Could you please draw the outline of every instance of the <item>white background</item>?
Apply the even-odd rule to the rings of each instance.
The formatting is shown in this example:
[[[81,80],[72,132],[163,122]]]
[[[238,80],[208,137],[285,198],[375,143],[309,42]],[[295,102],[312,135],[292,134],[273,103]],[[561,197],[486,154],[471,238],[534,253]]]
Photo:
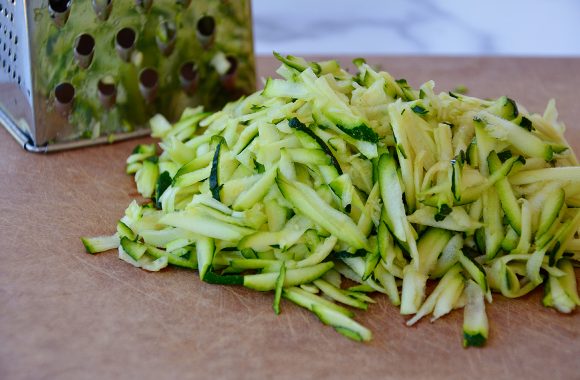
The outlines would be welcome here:
[[[252,0],[256,54],[269,54],[274,50],[288,54],[416,54],[439,55],[501,55],[534,56],[580,56],[580,0],[572,0],[406,0]]]

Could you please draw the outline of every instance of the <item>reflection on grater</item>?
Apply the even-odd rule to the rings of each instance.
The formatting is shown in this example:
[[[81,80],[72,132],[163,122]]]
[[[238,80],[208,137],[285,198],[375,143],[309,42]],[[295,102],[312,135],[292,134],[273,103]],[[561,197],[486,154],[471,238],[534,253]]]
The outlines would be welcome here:
[[[210,110],[219,108],[227,102],[255,90],[255,73],[252,38],[250,0],[0,0],[0,121],[27,150],[41,152],[71,148],[147,134],[149,117],[159,112],[175,121],[186,107],[201,105]]]

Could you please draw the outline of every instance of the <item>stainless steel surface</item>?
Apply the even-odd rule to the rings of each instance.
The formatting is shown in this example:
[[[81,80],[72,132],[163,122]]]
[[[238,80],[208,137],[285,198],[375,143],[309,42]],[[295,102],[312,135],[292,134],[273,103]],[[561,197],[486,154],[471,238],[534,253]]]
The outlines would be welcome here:
[[[148,128],[148,119],[156,113],[161,113],[171,120],[177,119],[184,108],[201,104],[210,109],[218,108],[228,101],[255,90],[255,74],[251,25],[250,0],[231,1],[227,0],[184,1],[168,0],[139,1],[133,0],[0,0],[0,121],[21,145],[32,151],[52,151],[99,143],[144,133],[132,133]],[[212,63],[215,55],[236,57],[235,87],[225,82]],[[138,77],[147,67],[156,71],[158,80],[150,89]],[[209,18],[216,22],[209,38],[199,36],[200,20]],[[197,71],[192,83],[183,84],[182,67],[189,63],[195,65]],[[131,41],[119,40],[119,31],[130,29],[133,33]],[[113,87],[103,87],[104,81]]]
[[[95,139],[87,140],[77,140],[68,142],[64,142],[56,144],[49,144],[42,146],[36,146],[28,142],[24,146],[25,150],[35,153],[48,153],[85,147],[98,144],[112,143],[145,136],[149,135],[150,131],[149,129],[141,129],[133,132],[123,133],[119,133],[109,136],[103,136]]]
[[[0,83],[16,83],[20,89],[24,92],[29,103],[32,103],[32,81],[29,58],[30,56],[30,47],[28,43],[28,34],[27,30],[28,18],[26,11],[29,0],[0,0],[0,40],[2,47],[0,58],[2,62],[2,70],[0,70]]]
[[[7,113],[0,110],[0,124],[4,125],[7,130],[11,135],[19,144],[21,147],[25,148],[27,144],[30,144],[30,139],[14,121],[9,117]]]
[[[23,147],[23,139],[30,140],[27,136],[34,135],[34,123],[32,79],[30,60],[30,48],[27,28],[28,22],[27,7],[30,0],[0,0],[0,59],[1,63],[0,74],[0,90],[3,96],[0,102],[0,120]]]

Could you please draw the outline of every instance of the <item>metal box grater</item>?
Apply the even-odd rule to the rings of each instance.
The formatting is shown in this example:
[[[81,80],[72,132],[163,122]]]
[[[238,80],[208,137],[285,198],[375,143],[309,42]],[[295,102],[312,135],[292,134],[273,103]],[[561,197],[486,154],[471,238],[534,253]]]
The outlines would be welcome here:
[[[127,138],[147,134],[149,117],[162,112],[169,120],[176,120],[185,107],[199,105],[211,110],[255,89],[255,77],[250,0],[0,0],[0,121],[26,150],[37,152],[54,151]]]

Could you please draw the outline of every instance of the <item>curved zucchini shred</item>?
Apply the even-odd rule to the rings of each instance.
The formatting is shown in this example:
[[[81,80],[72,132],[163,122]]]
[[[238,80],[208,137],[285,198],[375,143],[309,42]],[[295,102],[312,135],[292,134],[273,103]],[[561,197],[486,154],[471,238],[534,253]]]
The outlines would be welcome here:
[[[155,137],[160,137],[160,153],[155,145],[139,145],[128,158],[126,172],[134,175],[138,191],[154,203],[131,203],[117,225],[116,235],[81,239],[90,254],[117,248],[121,259],[143,269],[157,272],[168,265],[199,270],[201,280],[209,284],[236,285],[274,293],[273,310],[279,314],[283,298],[313,312],[320,320],[348,338],[359,341],[370,341],[372,332],[354,319],[354,310],[365,310],[374,302],[369,293],[384,293],[403,314],[411,316],[406,325],[413,325],[431,313],[432,321],[464,306],[463,346],[483,346],[489,337],[485,302],[492,302],[492,291],[511,298],[521,297],[540,285],[545,288],[544,305],[569,314],[579,303],[574,267],[580,262],[580,167],[566,140],[552,100],[543,115],[529,113],[507,95],[490,101],[457,93],[435,93],[432,80],[415,89],[405,80],[397,80],[385,71],[376,71],[362,59],[354,60],[358,73],[350,74],[335,61],[314,62],[275,53],[282,64],[277,71],[281,79],[268,79],[264,90],[231,103],[216,113],[206,113],[200,108],[186,110],[182,119],[173,126],[159,114],[153,119]],[[187,120],[188,130],[179,127]]]

